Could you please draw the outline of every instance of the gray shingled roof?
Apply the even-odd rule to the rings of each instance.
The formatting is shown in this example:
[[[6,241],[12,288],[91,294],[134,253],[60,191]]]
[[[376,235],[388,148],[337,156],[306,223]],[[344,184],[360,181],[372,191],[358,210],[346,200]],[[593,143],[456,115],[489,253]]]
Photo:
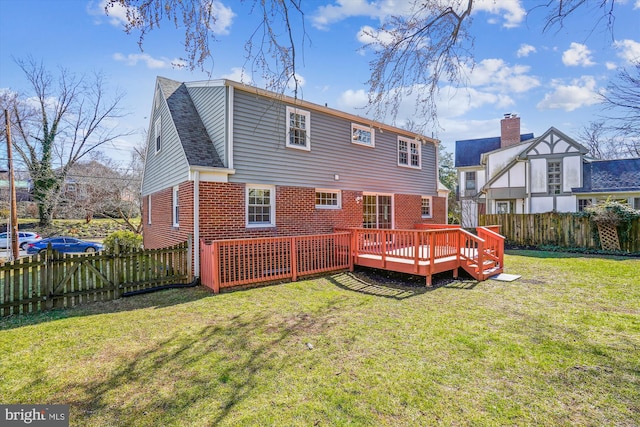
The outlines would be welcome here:
[[[158,76],[158,82],[166,99],[172,119],[177,131],[189,164],[193,166],[216,167],[224,168],[224,165],[219,156],[194,105],[186,87],[183,83]]]
[[[617,192],[640,191],[640,158],[627,159],[610,160],[587,162],[583,164],[583,174],[584,184],[582,188],[574,188],[573,191],[578,193],[599,192]]]

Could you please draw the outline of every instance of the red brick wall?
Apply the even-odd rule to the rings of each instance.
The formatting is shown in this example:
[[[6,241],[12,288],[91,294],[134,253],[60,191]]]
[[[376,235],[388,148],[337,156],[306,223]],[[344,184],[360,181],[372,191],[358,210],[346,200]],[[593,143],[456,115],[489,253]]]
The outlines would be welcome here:
[[[342,191],[342,209],[316,209],[315,204],[315,189],[311,188],[283,186],[276,187],[276,227],[254,228],[246,228],[245,184],[200,182],[200,238],[208,242],[219,239],[280,236],[308,234],[322,234],[332,232],[335,227],[361,227],[363,218],[362,192],[354,191]],[[193,182],[185,182],[179,186],[179,202],[180,210],[179,227],[172,227],[172,189],[165,189],[152,195],[152,224],[147,224],[147,197],[143,198],[144,246],[150,248],[165,247],[185,241],[193,231]],[[419,222],[444,223],[446,216],[444,198],[433,197],[433,209],[434,217],[430,219],[421,219],[421,196],[397,194],[394,201],[395,215],[394,222],[396,228],[412,229]]]
[[[172,188],[165,189],[151,195],[151,224],[148,223],[148,198],[144,196],[142,209],[143,215],[143,238],[144,246],[148,248],[159,248],[171,246],[186,241],[189,235],[193,233],[193,182],[185,182],[179,185],[179,198],[178,202],[179,208],[179,227],[173,227],[172,212],[173,205],[172,196]]]

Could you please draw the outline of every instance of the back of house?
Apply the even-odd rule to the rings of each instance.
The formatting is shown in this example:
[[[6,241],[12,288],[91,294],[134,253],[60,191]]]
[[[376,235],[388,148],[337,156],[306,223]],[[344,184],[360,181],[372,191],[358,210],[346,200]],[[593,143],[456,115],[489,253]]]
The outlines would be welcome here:
[[[185,241],[189,235],[207,241],[222,239],[329,233],[340,227],[413,228],[418,222],[446,223],[446,197],[438,197],[437,141],[421,135],[323,106],[227,80],[182,83],[158,76],[152,108],[142,189],[145,248],[157,248]]]

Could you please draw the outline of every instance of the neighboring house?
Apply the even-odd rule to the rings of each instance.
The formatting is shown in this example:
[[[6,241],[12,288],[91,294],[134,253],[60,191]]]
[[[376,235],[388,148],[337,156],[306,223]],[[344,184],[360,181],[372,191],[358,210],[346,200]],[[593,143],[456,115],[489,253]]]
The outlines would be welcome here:
[[[337,227],[411,228],[421,222],[446,223],[446,197],[440,197],[438,190],[437,141],[418,134],[323,106],[227,80],[219,80],[183,83],[158,77],[153,101],[142,188],[145,247],[156,248],[184,241],[189,236],[207,241],[219,239],[330,233]]]
[[[18,202],[31,201],[31,182],[28,180],[15,180],[16,201]],[[0,179],[0,200],[8,202],[9,198],[10,181],[7,179]]]
[[[587,148],[553,127],[535,139],[533,134],[520,135],[520,118],[514,115],[507,115],[501,121],[501,137],[456,141],[456,167],[458,171],[463,227],[475,227],[481,214],[511,213],[576,212],[582,210],[586,205],[608,197],[625,201],[633,206],[640,195],[639,159],[595,161],[587,157]]]
[[[572,192],[576,194],[578,211],[582,211],[585,207],[609,198],[627,203],[635,209],[640,211],[640,157],[630,159],[589,161],[583,164],[583,185],[578,188],[574,188]]]

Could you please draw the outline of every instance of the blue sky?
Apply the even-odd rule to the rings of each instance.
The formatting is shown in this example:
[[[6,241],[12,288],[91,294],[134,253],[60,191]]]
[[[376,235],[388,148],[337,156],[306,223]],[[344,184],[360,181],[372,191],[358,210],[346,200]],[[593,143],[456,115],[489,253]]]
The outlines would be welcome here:
[[[522,131],[540,135],[552,125],[572,137],[601,114],[595,94],[604,89],[618,68],[640,58],[640,0],[618,0],[615,4],[616,19],[614,38],[602,27],[593,28],[595,12],[587,10],[570,20],[565,27],[542,33],[545,12],[541,10],[526,11],[540,2],[532,0],[477,0],[471,32],[476,36],[474,52],[477,67],[468,73],[469,87],[456,91],[443,88],[439,108],[440,127],[425,131],[441,140],[447,150],[453,152],[455,140],[499,136],[499,121],[505,113],[517,113],[522,119]],[[122,129],[136,133],[101,149],[104,153],[121,162],[128,160],[131,147],[141,141],[148,124],[155,79],[159,75],[182,81],[205,80],[208,74],[171,66],[184,56],[182,31],[167,23],[147,36],[142,53],[137,46],[137,35],[124,34],[119,9],[109,16],[103,14],[102,0],[0,0],[0,90],[29,91],[27,81],[12,58],[32,57],[43,62],[51,72],[62,66],[76,73],[103,71],[107,77],[110,90],[120,89],[126,93],[123,106],[130,114],[117,123]],[[321,0],[304,2],[309,43],[305,44],[303,62],[297,71],[303,82],[301,95],[305,100],[365,116],[366,93],[371,52],[363,48],[366,39],[362,29],[374,28],[389,14],[402,12],[407,2],[400,0]],[[244,63],[244,41],[259,23],[260,15],[251,14],[247,2],[220,0],[218,4],[222,19],[218,23],[213,62],[206,63],[212,77],[240,80]],[[407,120],[421,122],[410,99],[402,105],[396,124],[400,126]]]

